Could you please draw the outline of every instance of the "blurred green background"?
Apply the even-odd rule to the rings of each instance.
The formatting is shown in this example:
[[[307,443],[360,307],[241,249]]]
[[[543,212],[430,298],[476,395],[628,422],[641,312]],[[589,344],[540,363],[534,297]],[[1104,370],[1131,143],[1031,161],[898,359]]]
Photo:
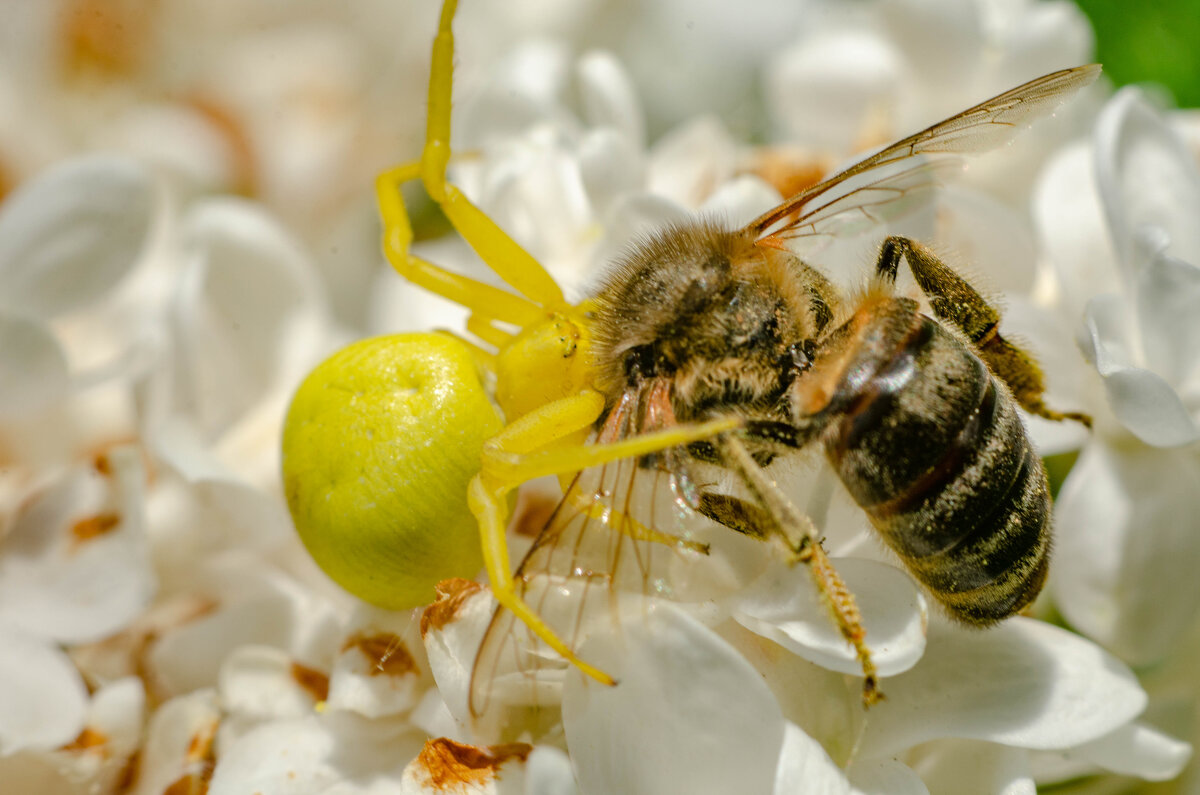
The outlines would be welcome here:
[[[1200,107],[1200,0],[1150,0],[1141,4],[1124,0],[1077,0],[1078,4],[1090,18],[1095,29],[1098,61],[1103,63],[1106,75],[1117,85],[1146,82],[1158,82],[1171,91],[1179,107]]]

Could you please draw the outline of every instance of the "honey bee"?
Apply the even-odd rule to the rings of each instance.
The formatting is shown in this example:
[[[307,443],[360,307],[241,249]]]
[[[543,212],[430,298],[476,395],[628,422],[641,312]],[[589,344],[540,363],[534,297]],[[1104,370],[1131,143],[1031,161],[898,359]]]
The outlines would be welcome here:
[[[496,398],[510,423],[484,447],[481,470],[468,488],[498,606],[474,664],[470,708],[477,716],[488,708],[493,683],[506,669],[524,674],[562,658],[603,683],[614,680],[574,654],[587,612],[622,591],[657,590],[656,557],[676,549],[705,553],[704,545],[667,529],[676,523],[654,506],[656,492],[669,491],[675,505],[747,536],[780,542],[790,563],[804,563],[862,668],[864,704],[879,698],[877,678],[856,602],[825,554],[812,521],[793,506],[765,469],[775,460],[817,447],[888,546],[953,618],[982,627],[1016,613],[1037,595],[1047,575],[1050,501],[1045,471],[1025,432],[1017,407],[1050,419],[1091,423],[1084,414],[1055,412],[1043,403],[1043,375],[1031,356],[998,333],[999,312],[925,246],[904,237],[888,237],[881,247],[871,287],[858,296],[844,296],[820,270],[786,248],[787,240],[838,233],[855,222],[905,210],[958,154],[992,149],[1096,79],[1099,65],[1082,66],[1042,76],[911,135],[790,198],[743,227],[730,229],[708,218],[672,225],[646,238],[614,265],[597,293],[578,307],[567,303],[549,276],[447,181],[452,2],[447,3],[435,49],[427,146],[421,161],[381,176],[379,189],[388,258],[408,279],[471,308],[468,330],[497,349],[480,354],[495,375]],[[451,274],[408,253],[407,221],[394,183],[419,177],[466,239],[520,296]],[[551,473],[568,483],[562,501],[514,573],[504,537],[507,493],[523,482]],[[927,298],[931,314],[893,288],[902,260]],[[706,466],[732,473],[740,489],[720,491],[693,474]],[[517,628],[522,624],[536,637],[522,649]]]

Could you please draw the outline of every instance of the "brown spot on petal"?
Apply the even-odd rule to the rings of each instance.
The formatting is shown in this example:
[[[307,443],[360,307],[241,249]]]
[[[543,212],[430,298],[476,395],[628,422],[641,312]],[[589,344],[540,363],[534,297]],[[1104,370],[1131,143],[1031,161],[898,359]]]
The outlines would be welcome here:
[[[186,97],[184,102],[198,112],[224,140],[230,155],[232,169],[230,191],[245,197],[254,197],[259,191],[258,171],[254,150],[249,133],[240,119],[231,109],[214,99],[200,95]]]
[[[142,750],[136,749],[132,754],[114,780],[113,791],[119,793],[125,793],[131,791],[137,779],[140,770]]]
[[[199,730],[190,738],[186,754],[186,762],[191,763],[211,758],[213,754],[213,745],[218,725],[216,721],[211,721]]]
[[[75,76],[90,74],[113,78],[132,75],[141,64],[149,44],[159,5],[155,0],[68,0],[63,4],[59,24],[59,33],[62,49],[62,63],[66,74]]]
[[[184,763],[184,773],[163,790],[163,795],[205,795],[208,791],[216,761],[215,757],[214,742],[218,725],[217,721],[213,721],[196,732],[190,739]]]
[[[138,451],[149,481],[153,467],[153,461],[148,452],[135,436],[121,436],[106,440],[85,450],[85,456],[89,458],[93,468],[97,473],[106,477],[112,477],[115,472],[110,454],[111,449],[122,447],[135,447]]]
[[[204,795],[208,792],[211,773],[206,774],[200,773],[193,773],[185,774],[168,785],[163,791],[163,795]]]
[[[17,182],[17,178],[3,158],[0,158],[0,204],[9,195],[16,186]]]
[[[755,151],[745,171],[761,178],[770,184],[784,197],[790,197],[818,183],[835,165],[828,155],[817,155],[801,150],[782,147],[766,147]]]
[[[97,473],[106,477],[111,477],[114,471],[111,460],[106,452],[100,452],[93,457],[92,464]]]
[[[369,662],[369,676],[385,675],[398,677],[416,671],[416,663],[401,638],[393,633],[378,633],[370,635],[357,634],[348,639],[341,649],[345,652],[356,647]]]
[[[77,546],[110,532],[120,524],[120,514],[109,512],[95,515],[78,521],[72,526],[71,531],[73,542]]]
[[[220,603],[212,599],[195,595],[182,595],[158,603],[136,618],[123,630],[100,641],[70,647],[68,653],[78,667],[93,676],[105,681],[135,675],[143,681],[151,707],[175,695],[163,684],[150,663],[150,652],[159,638],[170,631],[211,614],[219,608]]]
[[[290,672],[293,679],[299,686],[311,695],[316,702],[323,702],[327,700],[329,689],[329,677],[324,673],[296,662],[292,662]]]
[[[479,785],[498,778],[499,767],[514,758],[524,762],[533,746],[523,743],[517,743],[489,746],[485,748],[458,743],[445,737],[427,741],[416,760],[426,775],[424,784],[435,791],[448,792],[464,792],[469,785]]]
[[[108,741],[108,737],[102,733],[90,727],[85,727],[74,740],[62,747],[63,751],[75,751],[84,752],[95,749],[100,753],[104,753],[104,746]]]
[[[454,619],[464,602],[473,595],[484,589],[484,586],[477,582],[460,578],[453,578],[439,582],[435,587],[436,595],[435,601],[423,611],[420,623],[420,632],[423,639],[430,630],[441,629]]]

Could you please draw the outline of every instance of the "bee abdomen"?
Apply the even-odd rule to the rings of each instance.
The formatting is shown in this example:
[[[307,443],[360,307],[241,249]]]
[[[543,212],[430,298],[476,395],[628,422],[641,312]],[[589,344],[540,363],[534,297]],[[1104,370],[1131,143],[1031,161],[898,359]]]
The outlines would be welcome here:
[[[857,387],[858,396],[826,438],[827,455],[853,497],[864,508],[877,530],[910,570],[955,617],[972,624],[988,624],[1013,614],[1036,596],[1044,581],[1048,556],[1050,498],[1044,470],[1023,429],[1013,398],[972,352],[928,317],[909,317],[904,335],[892,335],[893,347],[885,358],[877,347],[872,356],[873,377]],[[894,325],[904,313],[899,308],[888,320]],[[908,378],[897,378],[897,372],[912,373]]]

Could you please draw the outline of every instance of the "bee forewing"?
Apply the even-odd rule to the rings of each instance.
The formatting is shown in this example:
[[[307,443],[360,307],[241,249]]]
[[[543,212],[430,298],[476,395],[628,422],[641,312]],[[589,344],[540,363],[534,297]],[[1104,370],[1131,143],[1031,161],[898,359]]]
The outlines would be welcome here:
[[[958,170],[962,167],[958,158],[916,156],[887,164],[851,177],[824,196],[821,204],[769,236],[775,240],[803,239],[817,241],[825,238],[848,237],[877,228],[886,223],[908,215],[928,202],[934,189],[942,180],[942,175]]]
[[[891,167],[900,162],[919,156],[942,158],[987,151],[1007,143],[1038,117],[1052,110],[1099,77],[1100,65],[1094,64],[1047,74],[988,100],[890,145],[858,162],[826,180],[791,197],[749,224],[745,229],[761,238],[786,239],[810,235],[833,234],[838,227],[837,218],[843,214],[865,216],[864,209],[878,213],[888,204],[889,176],[870,178],[868,172]],[[929,174],[914,168],[909,178],[912,188],[922,183],[911,178],[918,177],[929,180]],[[892,193],[899,199],[911,198],[912,190],[896,189]],[[906,168],[886,174],[906,174]],[[904,178],[899,178],[898,188],[905,184]]]

